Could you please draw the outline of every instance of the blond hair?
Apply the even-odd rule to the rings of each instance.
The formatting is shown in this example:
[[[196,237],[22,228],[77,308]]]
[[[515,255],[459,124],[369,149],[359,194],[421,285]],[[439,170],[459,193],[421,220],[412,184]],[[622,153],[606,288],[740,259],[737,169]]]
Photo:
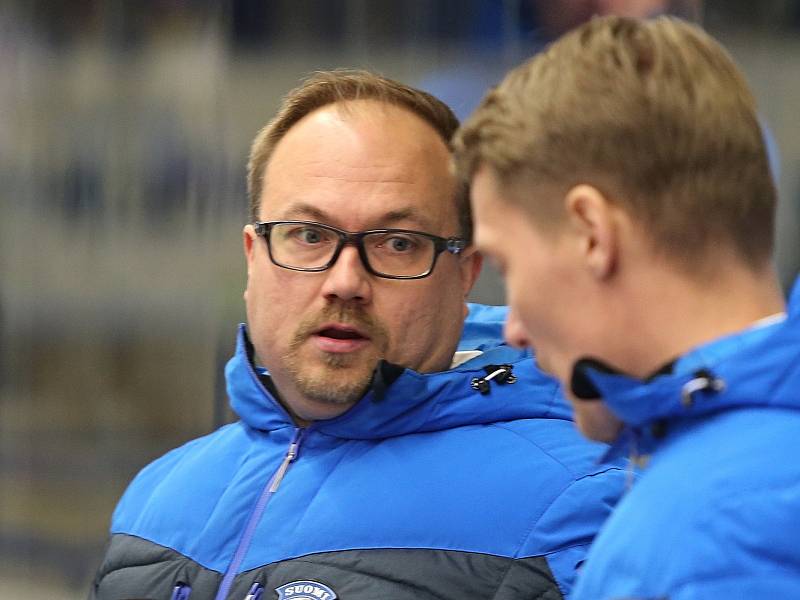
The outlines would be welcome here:
[[[483,164],[509,189],[546,184],[564,191],[580,183],[592,184],[640,221],[657,250],[687,266],[700,261],[710,249],[726,246],[755,268],[762,268],[772,255],[775,191],[753,98],[742,75],[724,49],[698,27],[668,16],[646,21],[615,17],[596,18],[561,38],[546,51],[510,72],[501,84],[490,92],[458,133],[454,142],[458,171],[468,181]],[[534,213],[553,213],[530,195],[515,193],[507,197]]]
[[[251,147],[247,174],[250,215],[252,222],[258,220],[266,166],[277,145],[291,127],[313,111],[332,104],[341,104],[357,100],[373,100],[406,109],[430,125],[450,149],[450,140],[460,123],[447,105],[428,93],[387,78],[362,70],[335,70],[315,73],[296,88],[288,93],[276,115],[257,135]],[[460,234],[467,240],[471,239],[472,229],[471,213],[466,185],[458,184],[455,199],[459,222]]]

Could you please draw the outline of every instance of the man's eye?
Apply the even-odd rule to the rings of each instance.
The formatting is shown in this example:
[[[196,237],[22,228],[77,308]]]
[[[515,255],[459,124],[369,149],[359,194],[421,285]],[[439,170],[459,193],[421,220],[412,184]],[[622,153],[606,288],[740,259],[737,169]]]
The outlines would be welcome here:
[[[386,242],[386,244],[392,251],[399,252],[408,252],[413,251],[416,245],[412,239],[405,237],[396,237],[398,236],[389,238]]]
[[[323,232],[318,229],[312,228],[301,228],[303,229],[298,229],[293,232],[293,237],[299,241],[308,244],[317,244],[324,241]]]
[[[407,252],[414,247],[414,243],[407,238],[400,238],[396,237],[389,240],[389,247],[396,252]]]

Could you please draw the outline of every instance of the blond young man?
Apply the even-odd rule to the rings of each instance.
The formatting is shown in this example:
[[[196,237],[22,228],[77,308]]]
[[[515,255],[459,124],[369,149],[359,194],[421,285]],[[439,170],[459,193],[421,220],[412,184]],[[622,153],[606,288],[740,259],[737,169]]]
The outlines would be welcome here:
[[[641,21],[613,17],[595,20],[558,40],[549,50],[512,71],[484,100],[456,137],[456,156],[462,174],[472,183],[477,245],[505,271],[513,317],[505,328],[508,340],[533,346],[542,365],[559,377],[573,398],[578,427],[590,438],[613,442],[645,467],[641,479],[616,510],[591,549],[573,597],[578,600],[633,598],[798,598],[800,579],[800,412],[800,317],[793,302],[788,315],[772,263],[775,192],[751,93],[728,54],[699,28],[670,18]]]

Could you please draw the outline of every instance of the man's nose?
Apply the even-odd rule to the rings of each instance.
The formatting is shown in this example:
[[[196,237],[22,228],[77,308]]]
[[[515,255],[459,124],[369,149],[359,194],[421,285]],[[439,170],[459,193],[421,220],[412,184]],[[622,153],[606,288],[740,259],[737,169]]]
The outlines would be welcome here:
[[[524,348],[530,346],[530,341],[528,333],[515,311],[510,310],[508,314],[506,322],[504,326],[504,339],[511,345],[518,348]]]
[[[357,248],[351,245],[344,245],[335,263],[324,273],[326,277],[322,291],[325,298],[329,300],[338,299],[344,301],[353,301],[365,303],[371,301],[371,293],[372,277],[366,269],[361,259]]]

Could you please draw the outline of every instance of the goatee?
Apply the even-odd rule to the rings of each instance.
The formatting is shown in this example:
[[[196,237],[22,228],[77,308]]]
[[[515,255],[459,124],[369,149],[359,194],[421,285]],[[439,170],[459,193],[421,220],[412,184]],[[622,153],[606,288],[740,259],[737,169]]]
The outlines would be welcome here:
[[[341,405],[355,404],[368,391],[378,361],[384,357],[388,343],[387,329],[369,315],[358,304],[329,304],[320,314],[306,319],[299,324],[283,360],[287,370],[298,392],[310,400],[324,404]],[[371,340],[369,349],[350,353],[325,352],[311,362],[303,359],[301,355],[306,343],[324,324],[334,322],[354,326]]]

